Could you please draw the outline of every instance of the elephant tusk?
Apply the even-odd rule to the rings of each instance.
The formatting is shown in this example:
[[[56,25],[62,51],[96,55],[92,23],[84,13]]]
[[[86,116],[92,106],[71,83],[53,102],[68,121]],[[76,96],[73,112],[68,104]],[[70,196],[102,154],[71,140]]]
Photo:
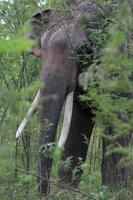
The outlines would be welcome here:
[[[66,141],[68,136],[71,123],[72,113],[73,108],[73,104],[74,92],[72,92],[68,94],[65,105],[64,116],[63,122],[62,129],[59,140],[58,145],[59,148],[62,148],[64,145]]]
[[[16,133],[16,139],[17,139],[21,136],[23,131],[26,127],[30,118],[31,117],[33,112],[34,112],[38,105],[39,104],[40,90],[37,92],[37,94],[34,99],[31,106],[28,111],[25,118],[24,118],[19,127]]]

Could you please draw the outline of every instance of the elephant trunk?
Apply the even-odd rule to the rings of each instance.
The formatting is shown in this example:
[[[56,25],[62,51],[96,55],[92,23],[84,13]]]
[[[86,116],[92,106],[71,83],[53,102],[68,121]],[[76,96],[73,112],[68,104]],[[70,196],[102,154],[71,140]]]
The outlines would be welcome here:
[[[54,144],[56,135],[56,131],[63,103],[65,98],[66,92],[66,82],[63,78],[58,75],[54,74],[54,75],[47,76],[47,78],[45,78],[45,84],[44,88],[40,89],[40,118],[40,131],[39,148],[38,165],[39,177],[38,181],[40,193],[49,194],[50,174],[52,163],[52,155],[54,148]]]

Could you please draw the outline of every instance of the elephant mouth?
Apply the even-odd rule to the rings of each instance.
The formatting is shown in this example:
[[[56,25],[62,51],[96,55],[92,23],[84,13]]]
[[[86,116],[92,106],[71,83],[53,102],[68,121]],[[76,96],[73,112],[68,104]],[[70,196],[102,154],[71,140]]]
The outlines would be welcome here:
[[[68,136],[71,123],[72,114],[73,108],[73,103],[74,93],[72,90],[72,92],[68,94],[66,99],[64,112],[64,116],[62,128],[59,140],[58,145],[59,148],[63,148],[66,142]],[[17,130],[16,135],[16,139],[20,138],[20,137],[22,134],[28,123],[29,119],[30,119],[37,108],[39,104],[40,95],[40,91],[38,91],[25,117],[22,121],[18,129]]]

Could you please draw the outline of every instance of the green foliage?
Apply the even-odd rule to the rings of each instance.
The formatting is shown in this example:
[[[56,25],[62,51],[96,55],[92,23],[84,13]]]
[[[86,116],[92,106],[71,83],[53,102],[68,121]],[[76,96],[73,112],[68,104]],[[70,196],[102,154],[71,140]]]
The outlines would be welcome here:
[[[2,200],[6,199],[10,200],[21,199],[26,199],[28,195],[30,199],[35,188],[35,181],[36,177],[32,178],[30,174],[28,175],[24,173],[25,171],[27,174],[28,166],[26,154],[32,157],[30,160],[29,166],[32,165],[32,170],[35,171],[36,167],[34,157],[37,152],[37,138],[30,146],[30,150],[27,146],[27,152],[24,151],[25,147],[28,143],[28,138],[26,141],[24,140],[19,143],[20,147],[17,151],[18,152],[16,155],[16,150],[17,146],[15,140],[15,133],[19,124],[22,120],[30,106],[33,98],[38,89],[40,85],[38,78],[38,69],[37,64],[39,61],[31,56],[27,53],[24,53],[24,51],[30,48],[33,43],[25,39],[24,38],[24,32],[25,27],[23,27],[24,24],[35,11],[37,9],[32,0],[19,1],[6,1],[4,0],[0,2],[0,30],[1,28],[0,37],[0,51],[1,55],[0,64],[0,108],[0,172],[0,199]],[[32,121],[26,131],[30,135],[36,133],[38,128],[36,114],[32,119]],[[23,172],[18,178],[18,180],[16,176],[19,167]],[[28,191],[27,186],[31,187],[30,193],[28,194],[23,194]],[[37,194],[34,194],[34,199],[38,199]]]
[[[0,53],[13,52],[21,52],[25,50],[27,50],[32,46],[32,42],[28,40],[21,38],[15,38],[13,39],[8,40],[2,39],[0,41]]]
[[[115,16],[112,20],[112,22],[109,28],[109,40],[105,39],[103,43],[107,45],[103,48],[101,56],[98,60],[88,67],[87,71],[80,75],[80,82],[87,94],[81,95],[81,100],[91,102],[96,116],[95,119],[98,126],[105,132],[101,135],[113,141],[114,139],[126,136],[131,137],[131,133],[133,129],[133,125],[132,121],[133,115],[133,80],[132,75],[133,71],[132,68],[133,64],[132,43],[132,34],[133,26],[131,22],[133,18],[129,3],[128,1],[124,1],[120,3]],[[126,156],[129,157],[133,162],[133,157],[130,153],[129,148],[127,151],[121,147],[116,147],[112,145],[109,150],[109,152],[117,151],[117,152],[121,153],[126,151]],[[106,134],[108,126],[112,126],[112,133],[109,135]],[[99,33],[99,36],[95,39],[101,38],[103,33]],[[126,163],[128,166],[129,162]],[[132,146],[132,140],[131,143]]]
[[[46,144],[41,146],[39,150],[39,153],[41,153],[47,158],[52,158],[53,156],[53,155],[55,148],[55,144],[53,143],[49,143],[51,144]]]
[[[46,0],[45,3],[45,7],[49,9],[60,11],[66,12],[64,11],[70,11],[73,7],[73,5],[69,4],[67,0]]]

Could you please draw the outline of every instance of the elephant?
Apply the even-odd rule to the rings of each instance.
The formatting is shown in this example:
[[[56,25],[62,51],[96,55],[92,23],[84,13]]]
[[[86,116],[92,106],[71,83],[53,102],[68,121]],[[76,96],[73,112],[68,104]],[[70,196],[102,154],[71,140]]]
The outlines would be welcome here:
[[[59,183],[75,187],[78,186],[83,172],[81,168],[81,163],[85,162],[89,143],[93,128],[94,127],[93,114],[90,106],[81,102],[78,96],[83,92],[79,85],[78,78],[79,74],[84,70],[84,64],[78,60],[79,56],[84,54],[84,51],[89,56],[87,64],[91,64],[93,53],[92,45],[88,38],[91,31],[99,29],[103,19],[112,11],[108,6],[108,12],[106,7],[102,6],[94,1],[87,0],[81,3],[77,1],[69,1],[73,6],[71,10],[56,11],[48,9],[35,13],[29,21],[30,26],[30,30],[27,34],[27,37],[36,41],[32,48],[30,53],[38,57],[41,57],[41,70],[40,74],[42,83],[43,83],[40,89],[40,114],[39,118],[40,128],[39,148],[40,147],[38,158],[38,179],[39,189],[42,194],[47,195],[50,191],[50,173],[52,165],[52,158],[48,151],[51,152],[54,146],[56,135],[57,126],[59,121],[61,111],[64,103],[70,93],[73,104],[71,115],[71,121],[67,132],[69,132],[64,145],[64,150],[61,159],[62,163],[71,157],[71,167],[68,169],[62,166],[59,167],[58,176],[59,174]],[[110,155],[106,156],[107,148],[110,143],[103,138],[102,167],[102,183],[106,185],[112,185],[120,181],[120,175],[124,176],[124,172],[118,172],[117,165],[121,157],[114,153]],[[82,21],[83,17],[89,19],[89,28],[82,26]],[[77,170],[75,178],[73,179],[72,173],[76,166]],[[123,143],[123,139],[120,142],[121,145]]]

